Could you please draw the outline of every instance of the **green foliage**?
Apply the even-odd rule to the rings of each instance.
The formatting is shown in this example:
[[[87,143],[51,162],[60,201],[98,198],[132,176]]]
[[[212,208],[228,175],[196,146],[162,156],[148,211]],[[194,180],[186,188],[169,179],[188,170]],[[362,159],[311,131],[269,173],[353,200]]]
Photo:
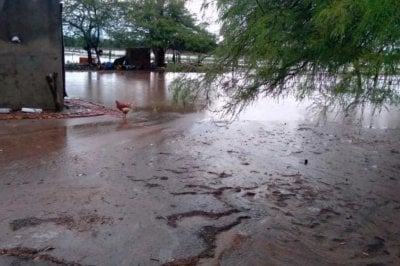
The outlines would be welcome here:
[[[66,44],[71,45],[82,45],[88,52],[88,56],[91,56],[90,50],[93,49],[97,52],[101,42],[105,39],[100,37],[105,36],[109,39],[111,38],[115,47],[151,47],[156,57],[156,61],[160,63],[160,67],[164,65],[165,51],[168,49],[179,51],[187,51],[203,53],[211,52],[216,46],[216,37],[205,30],[205,25],[196,25],[194,16],[185,8],[185,0],[133,0],[129,1],[107,0],[64,0],[64,31]]]
[[[69,36],[64,34],[64,46],[69,47],[84,47],[85,45],[85,43],[83,39],[79,37]]]
[[[209,33],[201,26],[195,24],[195,19],[191,13],[186,9],[184,0],[138,0],[134,1],[125,2],[123,9],[124,9],[123,23],[120,28],[112,33],[113,38],[119,38],[124,37],[128,40],[136,40],[136,44],[140,46],[151,47],[157,56],[157,52],[161,49],[165,51],[167,49],[192,51],[195,52],[208,52],[216,47],[215,36]],[[165,56],[162,52],[161,56]]]
[[[191,92],[190,87],[186,86],[185,86],[182,84],[181,84],[175,88],[173,95],[173,103],[177,105],[180,104],[181,104],[185,107],[190,101],[190,94]]]
[[[177,106],[181,106],[185,108],[190,107],[195,107],[200,109],[205,108],[211,104],[211,98],[207,90],[204,91],[201,89],[205,87],[200,86],[203,81],[202,76],[204,75],[196,73],[193,77],[197,77],[194,79],[189,79],[184,76],[181,76],[173,81],[170,87],[173,91],[173,103]],[[198,89],[192,89],[196,87]]]
[[[99,61],[99,47],[101,40],[101,36],[110,28],[115,18],[115,14],[118,13],[118,0],[64,0],[63,20],[64,28],[64,34],[70,38],[65,38],[66,41],[73,41],[73,38],[77,38],[83,42],[84,49],[88,51],[88,57],[91,58],[91,49],[94,49]]]
[[[358,99],[364,97],[371,100],[381,99],[383,95],[394,95],[393,85],[399,70],[397,66],[400,60],[400,1],[396,0],[261,0],[254,1],[227,0],[217,0],[222,26],[221,31],[223,38],[215,54],[216,63],[215,69],[206,75],[203,84],[210,90],[215,90],[216,86],[224,89],[230,100],[226,106],[228,111],[235,112],[261,95],[281,95],[295,89],[300,98],[317,90],[323,90],[332,93],[349,93]],[[222,70],[233,70],[238,74],[230,76],[217,74]]]

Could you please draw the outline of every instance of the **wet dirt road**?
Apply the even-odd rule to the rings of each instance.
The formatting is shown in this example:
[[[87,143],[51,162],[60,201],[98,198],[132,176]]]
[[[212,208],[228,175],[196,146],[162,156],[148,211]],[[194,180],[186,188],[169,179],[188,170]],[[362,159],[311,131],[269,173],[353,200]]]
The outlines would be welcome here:
[[[398,108],[360,121],[350,116],[344,120],[337,118],[322,122],[309,113],[305,107],[289,101],[277,103],[269,101],[253,106],[234,122],[215,121],[205,112],[182,114],[171,112],[157,112],[150,99],[157,98],[157,106],[169,102],[170,97],[165,85],[153,88],[151,84],[167,84],[171,77],[151,76],[142,79],[124,74],[123,79],[139,81],[136,87],[115,86],[120,77],[111,72],[104,80],[97,72],[89,74],[99,82],[89,89],[81,82],[90,75],[85,72],[70,73],[69,86],[76,86],[69,95],[100,102],[111,107],[116,97],[132,98],[144,109],[128,114],[127,121],[115,116],[58,120],[0,121],[0,265],[400,265],[400,195],[400,140]],[[143,96],[147,83],[154,96]]]

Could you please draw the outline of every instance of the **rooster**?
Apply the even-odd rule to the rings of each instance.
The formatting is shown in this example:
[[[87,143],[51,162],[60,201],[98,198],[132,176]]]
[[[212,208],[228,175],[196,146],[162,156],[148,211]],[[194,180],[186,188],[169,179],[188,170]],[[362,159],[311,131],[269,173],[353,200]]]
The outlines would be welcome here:
[[[116,103],[116,107],[123,113],[123,118],[126,119],[126,116],[129,111],[133,108],[133,104],[131,103],[124,103],[117,100],[114,102]]]

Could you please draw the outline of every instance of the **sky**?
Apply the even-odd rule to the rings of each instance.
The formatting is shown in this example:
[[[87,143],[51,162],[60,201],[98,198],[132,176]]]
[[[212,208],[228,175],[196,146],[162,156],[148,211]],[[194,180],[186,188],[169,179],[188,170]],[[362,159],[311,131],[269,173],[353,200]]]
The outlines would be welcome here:
[[[209,23],[209,26],[207,27],[208,31],[218,35],[219,33],[220,26],[217,20],[218,18],[216,6],[211,4],[206,10],[202,10],[201,8],[203,1],[204,0],[188,0],[186,4],[187,7],[190,12],[196,15],[199,22],[205,22]]]

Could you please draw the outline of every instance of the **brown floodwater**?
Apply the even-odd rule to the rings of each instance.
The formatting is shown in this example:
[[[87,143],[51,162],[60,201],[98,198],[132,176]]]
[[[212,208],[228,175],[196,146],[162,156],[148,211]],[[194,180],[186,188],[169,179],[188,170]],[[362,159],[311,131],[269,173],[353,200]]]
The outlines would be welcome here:
[[[115,101],[116,99],[128,102],[134,102],[136,107],[140,110],[151,110],[155,109],[171,111],[172,99],[172,91],[170,87],[172,81],[182,74],[176,73],[167,73],[140,71],[125,71],[121,72],[107,71],[101,71],[97,72],[66,72],[66,85],[69,96],[83,99],[99,103],[111,108],[115,108]],[[294,97],[289,96],[280,99],[268,98],[261,98],[256,101],[241,113],[238,118],[239,120],[295,122],[306,121],[314,123],[336,122],[371,128],[399,128],[400,124],[400,110],[399,106],[389,106],[379,109],[367,104],[359,107],[352,112],[346,115],[338,109],[322,104],[324,99],[320,97],[315,97],[301,101],[297,101]],[[223,118],[213,112],[204,112],[208,117],[219,120]],[[218,102],[214,105],[218,106]]]
[[[120,71],[122,72],[106,71],[92,72],[66,72],[66,89],[70,97],[75,97],[95,102],[114,108],[116,99],[125,102],[134,102],[136,107],[149,107],[157,105],[171,105],[171,93],[168,89],[168,85],[173,80],[175,75],[155,72],[139,71]]]

